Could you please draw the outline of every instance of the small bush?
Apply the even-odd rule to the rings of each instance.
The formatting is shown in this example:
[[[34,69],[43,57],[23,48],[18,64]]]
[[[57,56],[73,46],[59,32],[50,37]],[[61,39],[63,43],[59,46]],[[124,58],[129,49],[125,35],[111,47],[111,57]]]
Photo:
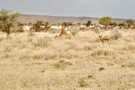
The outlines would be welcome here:
[[[22,60],[27,60],[31,58],[31,56],[26,54],[23,54],[18,58]]]
[[[74,30],[70,31],[74,37],[79,31],[77,30],[72,31]]]
[[[3,55],[2,53],[1,58],[4,58],[5,59],[14,57],[14,54],[6,53],[4,54]]]
[[[93,76],[92,75],[88,75],[88,79],[91,79]]]
[[[129,67],[135,70],[135,60],[132,60],[128,61],[122,65],[120,66],[123,67]]]
[[[99,70],[100,71],[105,70],[105,68],[104,67],[100,67]]]
[[[135,50],[135,44],[129,44],[128,47],[129,50]]]
[[[50,46],[50,42],[49,44],[50,39],[46,38],[39,38],[34,42],[33,43],[34,47],[37,47],[42,48]]]
[[[70,31],[74,37],[80,30],[79,27],[72,27],[72,29]]]
[[[32,55],[33,60],[34,59],[38,60],[42,59],[40,60],[52,60],[56,58],[57,58],[57,53],[56,55],[53,51],[52,53],[50,52],[38,51],[36,52]]]
[[[65,69],[67,66],[71,66],[72,64],[73,63],[66,61],[62,60],[61,59],[58,63],[54,64],[54,67],[57,69]]]
[[[34,36],[34,33],[31,29],[28,34],[28,36]]]
[[[9,52],[13,49],[9,46],[8,46],[4,48],[4,52]]]
[[[110,37],[111,40],[116,40],[122,37],[122,36],[119,32],[115,30],[116,31],[112,31],[111,33],[112,35]]]
[[[92,46],[88,45],[84,47],[84,50],[88,51],[92,50]]]
[[[85,81],[85,80],[81,78],[80,80],[79,78],[78,85],[79,83],[79,87],[88,87],[88,85]]]
[[[97,50],[90,55],[92,56],[115,56],[116,53],[112,50],[104,49],[99,49]]]

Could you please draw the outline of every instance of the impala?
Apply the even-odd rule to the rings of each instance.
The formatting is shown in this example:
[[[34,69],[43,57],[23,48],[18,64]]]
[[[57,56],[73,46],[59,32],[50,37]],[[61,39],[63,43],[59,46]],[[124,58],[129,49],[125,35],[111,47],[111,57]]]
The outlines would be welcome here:
[[[108,42],[109,46],[110,45],[110,41],[109,43],[110,39],[106,37],[102,37],[102,35],[99,35],[99,38],[103,45],[105,41]]]

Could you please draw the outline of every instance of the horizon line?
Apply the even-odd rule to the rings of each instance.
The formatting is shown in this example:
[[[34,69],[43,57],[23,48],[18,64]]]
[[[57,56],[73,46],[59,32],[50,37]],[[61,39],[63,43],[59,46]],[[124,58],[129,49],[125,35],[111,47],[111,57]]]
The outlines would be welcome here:
[[[62,15],[64,16],[58,15],[60,16],[56,15],[47,15],[43,14],[45,15],[41,14],[32,14],[24,13],[19,14],[22,15],[31,15],[35,16],[33,15],[38,16],[46,16],[59,17],[71,17],[78,18],[82,17],[87,18],[95,18],[99,19],[103,17],[97,17],[91,16],[93,17],[87,16],[66,16]],[[116,17],[118,18],[112,17],[110,18],[115,19],[123,19],[127,20],[130,19],[135,20],[135,19],[129,18],[122,18]],[[107,17],[106,15],[105,17]],[[110,17],[110,16],[109,15],[109,17]]]

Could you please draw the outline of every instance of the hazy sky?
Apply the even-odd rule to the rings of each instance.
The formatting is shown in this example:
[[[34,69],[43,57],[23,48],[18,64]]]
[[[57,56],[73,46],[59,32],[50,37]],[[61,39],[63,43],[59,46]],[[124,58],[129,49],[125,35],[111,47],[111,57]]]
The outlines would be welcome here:
[[[96,17],[111,16],[109,17],[118,18],[135,19],[135,0],[0,0],[0,8],[4,8],[22,13],[23,14],[31,14],[44,15],[61,16],[81,16]]]

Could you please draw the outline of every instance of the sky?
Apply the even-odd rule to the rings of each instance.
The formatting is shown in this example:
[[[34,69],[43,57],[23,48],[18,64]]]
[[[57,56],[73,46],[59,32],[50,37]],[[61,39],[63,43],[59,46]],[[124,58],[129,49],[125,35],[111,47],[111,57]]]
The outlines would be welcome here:
[[[96,17],[100,18],[102,17],[109,16],[113,18],[118,18],[131,19],[135,19],[135,0],[0,0],[0,9],[3,8],[10,10],[13,10],[14,12],[18,12],[22,14],[26,14],[43,15],[60,16],[73,16],[78,17],[82,16],[89,17]]]

